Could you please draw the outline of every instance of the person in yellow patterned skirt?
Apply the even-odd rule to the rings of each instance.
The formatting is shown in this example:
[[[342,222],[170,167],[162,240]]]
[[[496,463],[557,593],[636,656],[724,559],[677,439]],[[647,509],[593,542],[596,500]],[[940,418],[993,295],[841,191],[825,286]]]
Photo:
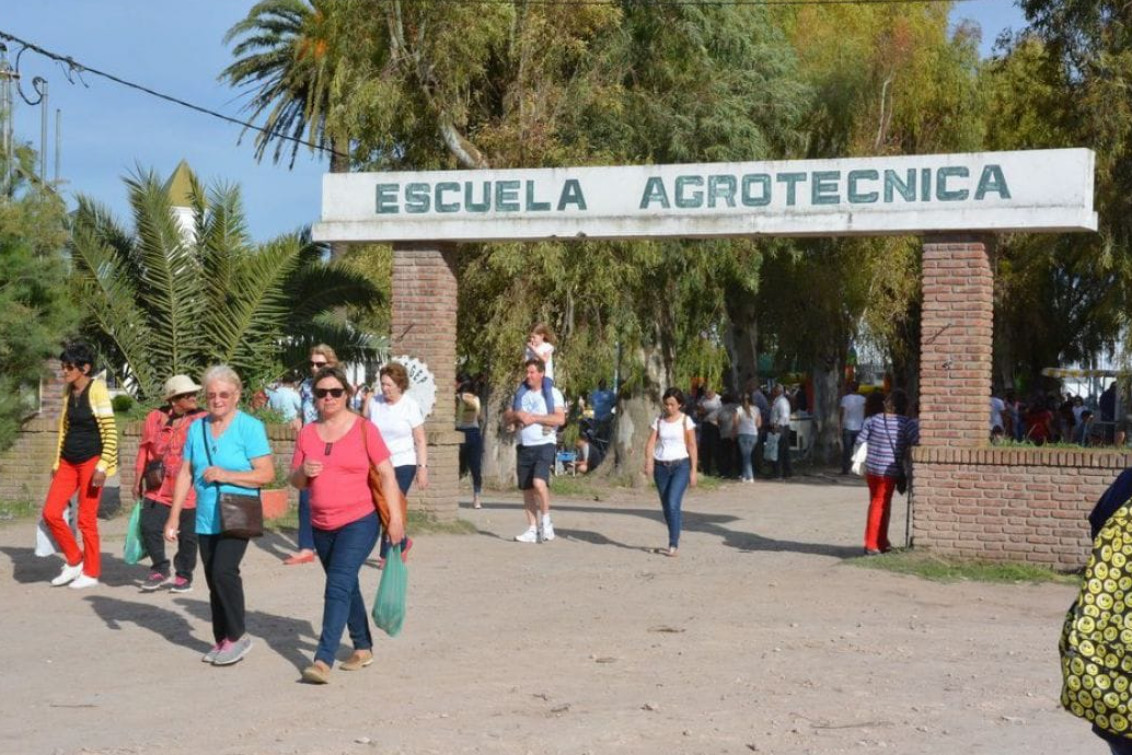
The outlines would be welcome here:
[[[1063,678],[1062,705],[1073,714],[1092,722],[1094,733],[1106,741],[1114,755],[1132,755],[1132,723],[1129,705],[1132,700],[1132,468],[1122,472],[1101,498],[1089,518],[1094,543],[1079,596],[1067,614],[1059,645]]]

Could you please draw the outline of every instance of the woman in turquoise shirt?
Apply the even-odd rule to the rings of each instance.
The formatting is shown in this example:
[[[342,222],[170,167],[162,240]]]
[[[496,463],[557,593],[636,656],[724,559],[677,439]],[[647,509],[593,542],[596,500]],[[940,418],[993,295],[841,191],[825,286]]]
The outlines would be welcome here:
[[[183,453],[184,463],[178,476],[165,532],[166,541],[177,541],[180,512],[190,487],[196,490],[196,531],[210,597],[214,639],[215,644],[201,660],[218,666],[231,665],[241,660],[251,648],[251,641],[245,630],[245,601],[239,567],[248,545],[248,539],[222,534],[218,502],[221,494],[259,496],[259,488],[275,479],[272,453],[263,423],[238,409],[242,388],[240,377],[227,364],[209,368],[203,379],[208,414],[190,428]]]

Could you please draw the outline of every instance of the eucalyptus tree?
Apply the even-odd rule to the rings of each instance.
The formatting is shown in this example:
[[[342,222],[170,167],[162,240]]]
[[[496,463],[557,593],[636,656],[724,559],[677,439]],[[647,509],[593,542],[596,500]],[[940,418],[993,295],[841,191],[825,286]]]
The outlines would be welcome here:
[[[87,334],[99,346],[112,368],[144,398],[158,397],[163,381],[176,372],[196,375],[211,362],[231,363],[252,385],[277,377],[287,367],[296,367],[310,345],[323,340],[333,345],[344,360],[368,356],[373,347],[372,337],[341,319],[343,307],[370,307],[378,298],[377,289],[355,270],[338,261],[327,262],[327,248],[311,242],[305,230],[283,235],[263,244],[254,244],[248,233],[238,188],[219,185],[206,190],[194,181],[190,194],[192,222],[187,228],[179,218],[166,187],[152,171],[126,179],[133,216],[133,231],[123,228],[102,205],[82,195],[73,219],[71,249],[75,293]]]

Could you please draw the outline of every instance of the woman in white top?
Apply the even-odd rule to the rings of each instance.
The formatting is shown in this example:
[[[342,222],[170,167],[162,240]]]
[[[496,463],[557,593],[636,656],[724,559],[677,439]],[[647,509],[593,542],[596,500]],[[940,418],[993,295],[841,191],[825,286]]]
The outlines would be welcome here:
[[[754,473],[752,461],[752,455],[758,439],[759,428],[761,424],[761,413],[757,406],[752,404],[750,392],[744,391],[742,395],[740,405],[736,411],[738,443],[742,465],[742,481],[748,483],[754,483]]]
[[[424,415],[418,403],[405,393],[409,385],[407,372],[404,366],[398,362],[391,362],[380,369],[380,393],[376,393],[367,404],[365,416],[376,425],[390,453],[398,485],[402,493],[406,495],[415,479],[421,489],[428,489],[427,444],[424,428]],[[390,546],[387,538],[383,536],[380,551],[382,564]],[[413,544],[410,537],[402,541],[402,555],[406,554]]]
[[[687,486],[697,486],[697,451],[694,422],[680,410],[685,400],[682,393],[678,388],[668,388],[663,395],[664,413],[654,422],[645,450],[645,474],[652,475],[657,487],[669,533],[669,546],[665,552],[670,558],[677,555],[682,522],[682,499]]]

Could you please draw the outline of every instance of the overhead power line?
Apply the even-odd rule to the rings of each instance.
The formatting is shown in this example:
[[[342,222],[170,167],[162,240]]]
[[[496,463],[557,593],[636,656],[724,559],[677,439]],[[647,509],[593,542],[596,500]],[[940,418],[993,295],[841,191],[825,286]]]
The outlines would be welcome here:
[[[80,76],[87,73],[106,79],[120,85],[186,108],[271,137],[299,144],[330,155],[349,156],[336,152],[333,148],[317,145],[303,139],[272,130],[156,90],[105,71],[87,66],[77,61],[73,57],[54,52],[4,31],[0,31],[0,39],[12,42],[58,63],[66,68],[69,81],[72,73]],[[973,2],[975,0],[645,0],[649,6],[771,6],[900,5],[928,5],[944,3]],[[549,5],[613,5],[617,0],[525,0],[528,4]],[[432,0],[438,4],[508,4],[514,0]]]
[[[12,42],[61,64],[67,69],[69,79],[72,73],[80,75],[87,73],[104,78],[118,84],[163,100],[224,121],[280,139],[292,142],[333,155],[337,153],[331,148],[313,144],[303,139],[267,129],[257,125],[158,91],[151,88],[122,78],[113,74],[81,64],[72,57],[56,53],[8,33],[0,31],[0,39]]]

